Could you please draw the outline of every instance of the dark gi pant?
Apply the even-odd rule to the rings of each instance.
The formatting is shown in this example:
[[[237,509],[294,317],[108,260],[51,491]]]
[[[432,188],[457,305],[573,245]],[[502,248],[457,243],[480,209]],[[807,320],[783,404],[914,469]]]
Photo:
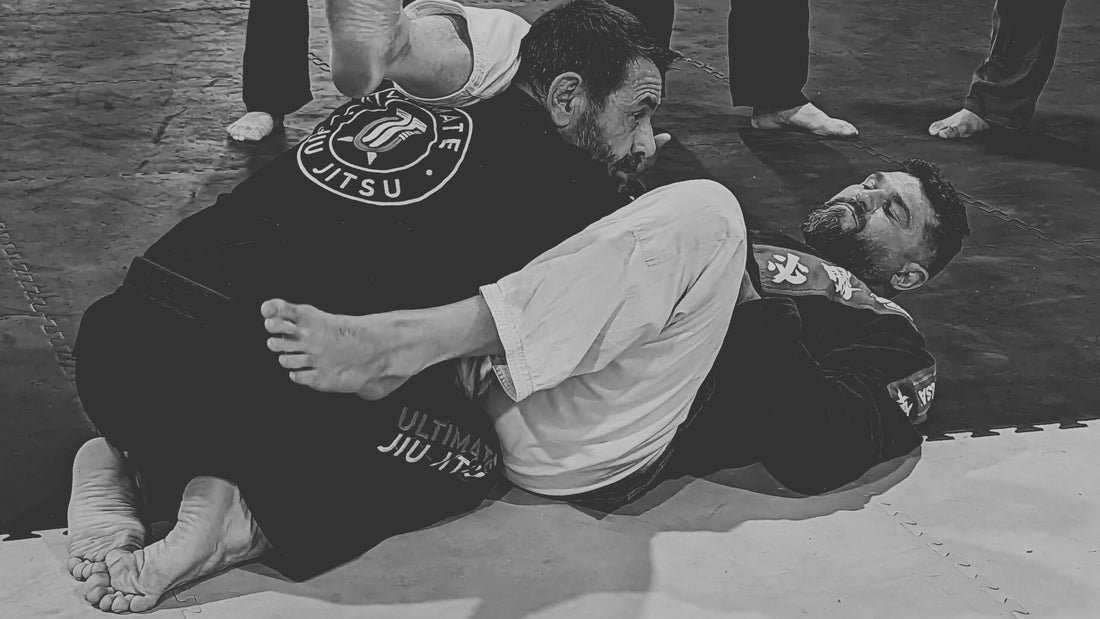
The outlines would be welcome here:
[[[87,413],[102,435],[123,451],[141,479],[147,514],[153,519],[172,519],[185,483],[197,476],[216,476],[235,483],[274,550],[268,561],[290,578],[306,578],[355,557],[390,536],[418,529],[478,507],[498,479],[498,445],[488,417],[475,408],[455,381],[453,368],[444,364],[425,371],[382,400],[368,401],[351,394],[320,393],[293,383],[265,345],[266,334],[257,307],[239,308],[222,296],[136,259],[120,289],[96,302],[84,313],[76,346],[78,392]]]
[[[243,66],[243,98],[247,111],[265,112],[280,118],[299,109],[312,99],[308,56],[310,27],[309,7],[307,0],[252,0],[249,5],[248,21]]]
[[[640,21],[657,44],[667,49],[671,47],[671,39],[676,9],[675,0],[609,0],[609,3],[630,12]]]
[[[733,106],[750,106],[758,113],[780,111],[800,106],[808,102],[803,92],[808,76],[809,48],[809,0],[732,0],[728,21],[728,53],[731,97]]]
[[[1052,70],[1056,54],[1062,14],[1066,0],[998,0],[994,7],[993,26],[989,55],[976,70],[964,107],[991,123],[1013,129],[1025,129],[1034,114],[1037,101]]]

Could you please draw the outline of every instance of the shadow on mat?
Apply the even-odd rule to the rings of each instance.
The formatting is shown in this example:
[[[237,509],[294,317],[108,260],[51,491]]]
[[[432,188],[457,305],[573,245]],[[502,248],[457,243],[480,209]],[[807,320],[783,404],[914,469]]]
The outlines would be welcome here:
[[[653,556],[661,534],[676,532],[725,533],[751,521],[806,520],[839,512],[859,510],[911,474],[920,458],[920,450],[875,467],[857,482],[822,496],[802,496],[783,489],[759,465],[723,471],[702,479],[686,477],[666,481],[644,498],[612,514],[595,514],[515,489],[470,514],[447,523],[387,540],[356,560],[302,583],[290,582],[261,564],[233,570],[195,588],[192,592],[202,605],[251,596],[282,596],[281,604],[296,604],[341,615],[349,611],[331,608],[360,606],[362,612],[402,612],[401,606],[426,612],[438,605],[436,614],[478,618],[523,617],[588,596],[604,593],[638,593],[616,599],[616,607],[626,617],[642,610],[644,594],[652,588],[655,565]]]

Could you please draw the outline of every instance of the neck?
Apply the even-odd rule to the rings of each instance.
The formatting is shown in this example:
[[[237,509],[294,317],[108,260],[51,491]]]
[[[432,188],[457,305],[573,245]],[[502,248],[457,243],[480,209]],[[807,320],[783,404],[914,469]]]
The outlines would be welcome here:
[[[541,97],[533,86],[527,83],[515,83],[514,85],[520,90],[529,96],[541,105],[543,102],[543,97]]]

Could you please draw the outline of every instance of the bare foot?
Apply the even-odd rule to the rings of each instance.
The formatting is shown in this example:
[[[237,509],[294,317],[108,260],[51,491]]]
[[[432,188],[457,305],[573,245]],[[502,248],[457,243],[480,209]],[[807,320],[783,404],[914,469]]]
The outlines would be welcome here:
[[[807,103],[801,106],[782,111],[753,114],[751,121],[753,127],[759,129],[790,129],[807,132],[826,137],[854,137],[858,135],[858,130],[850,123],[840,119],[832,118],[811,103]]]
[[[386,314],[351,316],[329,314],[312,306],[293,304],[277,298],[264,303],[261,308],[267,331],[276,336],[268,339],[268,349],[280,353],[279,362],[290,371],[290,378],[296,382],[321,391],[355,393],[367,399],[378,399],[388,394],[426,366],[417,360],[420,353],[410,344],[403,344],[394,325]]]
[[[84,584],[85,599],[102,610],[116,612],[143,612],[152,609],[168,591],[236,565],[259,557],[270,548],[235,485],[219,478],[197,477],[188,484],[184,492],[176,525],[165,539],[138,550],[117,548],[106,555],[106,571],[93,573]]]
[[[282,125],[282,120],[276,118],[267,112],[249,112],[227,127],[226,131],[231,138],[237,141],[252,142],[259,142],[271,134]]]
[[[76,580],[85,580],[95,571],[105,571],[104,561],[109,551],[116,549],[135,550],[144,546],[147,530],[137,515],[137,491],[133,480],[127,473],[122,453],[109,444],[105,438],[98,437],[90,440],[81,447],[74,459],[72,489],[67,515],[69,546],[68,570]]]
[[[969,137],[973,134],[991,129],[989,123],[976,114],[964,108],[947,118],[932,123],[929,128],[929,134],[944,139],[961,139]]]

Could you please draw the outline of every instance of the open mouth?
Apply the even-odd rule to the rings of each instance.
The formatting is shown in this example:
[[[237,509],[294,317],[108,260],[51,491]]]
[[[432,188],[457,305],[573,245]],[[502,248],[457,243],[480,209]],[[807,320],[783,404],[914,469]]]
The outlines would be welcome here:
[[[843,207],[846,212],[850,214],[855,229],[858,230],[862,229],[864,225],[862,210],[857,203],[847,200],[838,200],[830,206],[836,206]]]

